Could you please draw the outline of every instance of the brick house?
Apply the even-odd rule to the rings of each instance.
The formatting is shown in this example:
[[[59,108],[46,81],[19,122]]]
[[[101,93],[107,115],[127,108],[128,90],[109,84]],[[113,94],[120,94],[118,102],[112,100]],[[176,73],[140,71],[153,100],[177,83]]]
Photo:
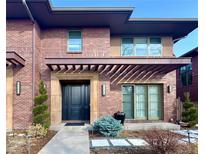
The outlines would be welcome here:
[[[177,97],[179,97],[183,102],[184,100],[184,92],[189,92],[190,94],[190,98],[193,102],[198,103],[198,47],[195,48],[180,56],[181,57],[191,57],[191,64],[187,65],[182,67],[177,70]]]
[[[142,19],[130,18],[133,8],[127,7],[91,8],[55,8],[51,6],[49,0],[27,0],[25,3],[20,0],[7,0],[7,111],[7,129],[23,129],[32,124],[32,115],[33,99],[38,93],[38,85],[40,80],[44,80],[47,88],[49,98],[47,102],[51,116],[51,125],[56,125],[69,120],[88,121],[91,123],[101,116],[110,114],[111,115],[118,111],[124,111],[126,115],[126,119],[133,122],[160,121],[169,121],[171,118],[176,119],[176,69],[191,63],[191,59],[186,57],[175,58],[173,51],[173,45],[176,41],[185,36],[196,28],[198,23],[197,19]]]

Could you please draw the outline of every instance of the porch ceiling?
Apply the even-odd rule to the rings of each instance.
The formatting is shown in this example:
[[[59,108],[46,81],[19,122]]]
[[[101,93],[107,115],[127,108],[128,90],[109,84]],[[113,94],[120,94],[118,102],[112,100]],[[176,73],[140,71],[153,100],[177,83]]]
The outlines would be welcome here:
[[[140,79],[141,80],[147,79],[154,76],[159,75],[164,75],[180,67],[191,63],[191,58],[156,58],[147,58],[125,57],[122,57],[118,58],[45,58],[45,63],[49,68],[51,71],[70,72],[96,72],[100,74],[104,74],[109,76],[112,81],[112,82],[125,80],[127,81]]]
[[[12,66],[10,65],[15,66],[25,66],[25,60],[19,55],[15,52],[13,51],[7,51],[6,54],[6,66]]]

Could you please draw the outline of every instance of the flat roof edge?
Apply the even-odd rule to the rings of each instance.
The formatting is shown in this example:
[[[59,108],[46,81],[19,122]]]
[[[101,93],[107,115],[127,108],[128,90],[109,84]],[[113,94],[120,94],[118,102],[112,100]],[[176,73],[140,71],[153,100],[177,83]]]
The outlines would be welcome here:
[[[54,11],[112,11],[110,12],[115,11],[132,11],[135,9],[132,7],[52,7],[50,8]]]
[[[169,21],[177,21],[175,22],[180,21],[178,22],[183,21],[181,22],[186,21],[194,21],[198,22],[198,18],[129,18],[128,21],[166,21],[164,22]]]

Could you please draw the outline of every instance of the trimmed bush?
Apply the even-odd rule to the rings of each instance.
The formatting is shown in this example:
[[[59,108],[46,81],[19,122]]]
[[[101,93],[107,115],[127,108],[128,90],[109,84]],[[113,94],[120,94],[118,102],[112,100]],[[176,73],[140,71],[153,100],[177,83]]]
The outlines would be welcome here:
[[[115,119],[111,116],[105,116],[101,118],[94,122],[93,129],[103,135],[107,137],[114,137],[118,136],[118,135],[122,130],[123,128],[121,123],[119,123],[121,122]]]
[[[50,115],[47,110],[48,110],[48,104],[46,102],[48,98],[47,94],[47,90],[46,90],[44,82],[41,80],[39,84],[39,95],[34,98],[34,102],[33,115],[33,121],[34,125],[39,124],[46,128],[49,128],[50,124]]]
[[[183,122],[187,122],[189,126],[189,127],[193,127],[196,123],[197,124],[198,115],[197,113],[197,109],[193,103],[194,102],[191,102],[190,98],[190,94],[191,93],[188,92],[184,93],[185,101],[183,104],[183,107],[184,111],[182,113],[182,120]]]

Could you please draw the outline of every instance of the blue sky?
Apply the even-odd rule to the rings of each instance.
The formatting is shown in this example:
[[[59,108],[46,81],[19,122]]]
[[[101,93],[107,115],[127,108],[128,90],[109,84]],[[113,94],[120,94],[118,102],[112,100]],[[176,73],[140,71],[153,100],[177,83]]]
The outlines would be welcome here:
[[[120,6],[135,7],[134,11],[131,17],[140,18],[194,18],[198,17],[198,5],[197,0],[51,0],[54,7],[85,7],[83,6],[95,7],[95,6],[99,7],[108,6],[106,7],[116,6]],[[179,41],[174,45],[174,49],[176,56],[179,56],[194,48],[199,45],[198,44],[198,29],[196,29],[188,35],[188,37],[184,39]]]

